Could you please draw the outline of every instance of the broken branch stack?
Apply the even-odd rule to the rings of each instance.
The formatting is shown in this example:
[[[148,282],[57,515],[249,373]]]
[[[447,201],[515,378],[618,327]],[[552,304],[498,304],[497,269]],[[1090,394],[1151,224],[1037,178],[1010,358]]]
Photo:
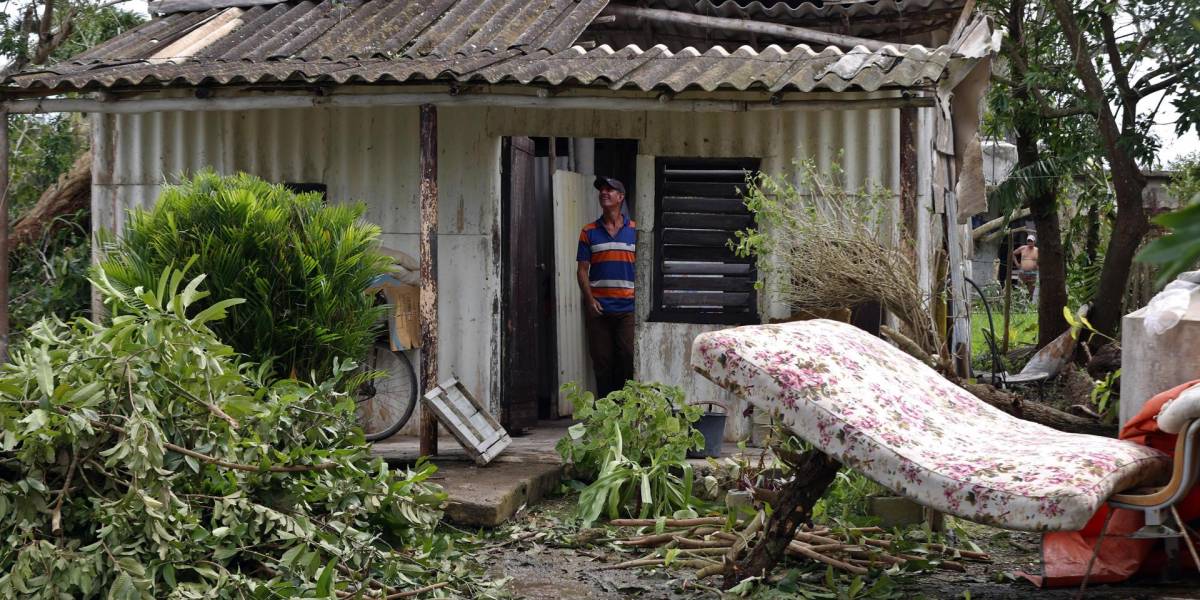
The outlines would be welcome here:
[[[819,563],[853,575],[866,575],[872,571],[928,561],[928,567],[951,571],[965,571],[964,561],[990,562],[990,556],[986,553],[953,548],[942,544],[922,544],[908,549],[880,527],[840,528],[804,525],[795,534],[786,549],[787,555],[795,560]],[[740,521],[728,530],[726,517],[711,517],[665,520],[661,532],[633,537],[616,543],[629,548],[653,548],[651,552],[640,558],[626,561],[606,568],[612,569],[677,566],[697,569],[696,578],[700,579],[725,572],[726,566],[736,564],[739,559],[764,537],[763,527],[766,517],[762,511],[750,519]],[[611,525],[625,527],[655,527],[658,523],[652,519],[620,519],[611,521]]]

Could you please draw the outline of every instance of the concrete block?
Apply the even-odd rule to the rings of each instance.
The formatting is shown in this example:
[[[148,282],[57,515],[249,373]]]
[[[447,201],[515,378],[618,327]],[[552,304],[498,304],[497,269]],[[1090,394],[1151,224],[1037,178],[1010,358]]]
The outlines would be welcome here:
[[[1159,336],[1149,332],[1144,325],[1145,307],[1123,317],[1121,338],[1122,358],[1121,394],[1119,415],[1122,426],[1135,415],[1150,398],[1159,393],[1193,379],[1200,379],[1200,301],[1194,296],[1188,311],[1179,323]]]
[[[922,523],[925,519],[925,510],[923,506],[907,498],[899,496],[869,496],[868,501],[868,513],[880,519],[879,526],[888,529],[895,527],[902,527]]]
[[[456,524],[471,527],[495,527],[510,519],[522,505],[531,505],[557,489],[562,476],[562,464],[493,462],[484,468],[460,462],[439,463],[438,482],[448,494],[448,503],[445,513],[446,519]]]

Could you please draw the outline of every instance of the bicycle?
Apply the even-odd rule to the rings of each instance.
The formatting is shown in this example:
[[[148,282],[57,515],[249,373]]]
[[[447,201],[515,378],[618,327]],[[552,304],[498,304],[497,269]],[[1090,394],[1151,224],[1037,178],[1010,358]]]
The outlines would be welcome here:
[[[376,441],[390,437],[400,430],[410,419],[417,403],[418,383],[412,363],[405,353],[406,347],[396,330],[396,320],[390,310],[387,317],[388,328],[380,336],[369,351],[362,368],[367,372],[382,371],[386,375],[368,380],[359,387],[356,394],[358,419],[367,441]],[[399,297],[396,287],[406,285],[394,275],[389,274],[376,277],[367,292],[374,291],[384,304],[391,306],[397,302]]]

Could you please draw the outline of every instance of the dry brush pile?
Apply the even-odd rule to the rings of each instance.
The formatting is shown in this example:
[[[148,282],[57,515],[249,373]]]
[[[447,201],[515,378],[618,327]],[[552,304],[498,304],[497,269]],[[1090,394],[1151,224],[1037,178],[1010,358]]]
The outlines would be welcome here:
[[[907,234],[895,221],[891,191],[878,187],[847,188],[842,171],[835,164],[827,175],[812,160],[794,164],[796,182],[786,176],[761,173],[750,180],[743,198],[756,219],[756,228],[738,232],[735,249],[741,256],[756,256],[768,296],[787,304],[792,311],[822,312],[876,301],[903,322],[909,336],[927,353],[937,355],[940,344],[933,318],[930,294],[919,286],[914,252]]]

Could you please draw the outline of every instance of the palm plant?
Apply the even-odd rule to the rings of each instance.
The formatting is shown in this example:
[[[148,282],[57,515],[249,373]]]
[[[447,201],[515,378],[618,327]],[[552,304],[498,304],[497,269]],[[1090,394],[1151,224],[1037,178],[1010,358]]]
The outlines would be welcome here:
[[[189,271],[205,273],[215,297],[241,297],[247,302],[231,309],[228,318],[213,325],[214,332],[234,349],[256,361],[272,361],[275,373],[282,377],[309,377],[320,380],[330,376],[334,359],[361,359],[374,338],[380,313],[365,290],[372,279],[385,272],[390,261],[376,250],[380,228],[362,221],[363,204],[325,205],[320,193],[297,193],[246,174],[223,177],[208,169],[165,189],[152,210],[132,210],[122,239],[103,239],[104,255],[98,266],[117,288],[155,289],[158,277],[167,267],[188,265]]]

